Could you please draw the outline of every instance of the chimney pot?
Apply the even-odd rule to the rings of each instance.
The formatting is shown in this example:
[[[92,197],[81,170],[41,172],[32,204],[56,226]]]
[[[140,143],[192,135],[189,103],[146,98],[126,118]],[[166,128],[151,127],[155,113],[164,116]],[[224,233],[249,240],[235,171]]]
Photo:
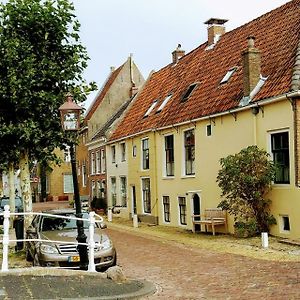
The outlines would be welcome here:
[[[185,51],[181,49],[181,44],[178,44],[177,48],[172,52],[172,60],[175,65],[179,60],[181,57],[185,55]]]

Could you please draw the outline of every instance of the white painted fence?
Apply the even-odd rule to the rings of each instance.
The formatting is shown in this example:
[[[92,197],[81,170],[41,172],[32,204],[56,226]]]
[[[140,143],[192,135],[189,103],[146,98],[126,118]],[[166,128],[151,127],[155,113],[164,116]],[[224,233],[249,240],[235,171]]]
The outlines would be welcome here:
[[[3,250],[2,265],[1,272],[8,272],[8,252],[9,248],[8,247],[10,242],[21,242],[30,241],[43,242],[62,243],[80,245],[84,245],[88,246],[89,250],[89,257],[88,272],[96,272],[94,261],[95,240],[94,239],[94,229],[95,223],[103,223],[103,218],[93,212],[89,212],[89,218],[87,219],[74,217],[43,213],[29,212],[15,213],[11,213],[9,209],[9,205],[4,206],[4,212],[0,214],[4,216],[3,229],[4,232],[2,241],[0,241],[3,245]],[[9,221],[10,217],[19,216],[24,216],[29,214],[30,216],[39,215],[58,218],[67,219],[80,220],[89,222],[89,239],[87,243],[69,242],[51,240],[35,239],[9,239]],[[95,217],[99,218],[99,220],[96,220]]]

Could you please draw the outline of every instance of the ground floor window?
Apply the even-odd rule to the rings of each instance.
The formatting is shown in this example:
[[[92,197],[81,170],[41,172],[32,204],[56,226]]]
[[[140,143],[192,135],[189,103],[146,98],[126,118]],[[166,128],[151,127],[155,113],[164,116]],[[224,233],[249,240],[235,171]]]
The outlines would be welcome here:
[[[121,200],[121,205],[122,207],[126,207],[127,205],[127,189],[126,187],[127,183],[126,178],[125,176],[121,176],[120,179],[120,184]]]
[[[116,179],[115,177],[111,177],[111,192],[112,206],[116,206],[116,197],[117,199],[116,190]]]
[[[164,221],[166,222],[170,222],[170,200],[169,196],[163,196],[163,201],[164,217]]]
[[[143,178],[142,181],[142,197],[144,213],[151,213],[151,206],[150,189],[150,178]]]
[[[73,179],[72,174],[64,174],[63,177],[64,183],[63,181],[64,189],[64,193],[72,193],[74,192],[73,185]]]
[[[282,218],[282,230],[285,231],[290,231],[290,223],[289,216],[281,216]]]
[[[186,198],[184,197],[178,197],[179,209],[180,224],[185,225],[187,224],[186,219]]]

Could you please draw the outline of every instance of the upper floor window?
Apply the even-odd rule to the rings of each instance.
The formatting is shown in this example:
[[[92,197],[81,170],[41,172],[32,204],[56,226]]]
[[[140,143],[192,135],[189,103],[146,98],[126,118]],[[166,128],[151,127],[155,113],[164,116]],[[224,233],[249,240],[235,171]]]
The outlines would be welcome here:
[[[95,160],[95,154],[93,151],[91,154],[91,171],[90,173],[91,175],[95,174],[96,167]]]
[[[121,143],[120,145],[121,151],[121,161],[125,161],[126,159],[126,144],[125,143]]]
[[[191,175],[195,174],[195,142],[194,131],[193,129],[184,132],[184,141],[185,161],[185,175]]]
[[[116,161],[116,152],[115,145],[111,146],[111,151],[112,163],[115,163]]]
[[[136,157],[137,153],[137,149],[136,145],[133,145],[132,150],[132,156],[135,157]]]
[[[142,167],[144,170],[149,169],[149,139],[147,138],[148,139],[143,139],[142,142]]]
[[[274,163],[276,167],[276,173],[274,183],[281,184],[289,184],[290,182],[290,176],[289,153],[289,136],[288,132],[279,132],[281,133],[277,133],[271,134],[271,149]]]
[[[64,162],[69,162],[71,161],[70,148],[68,145],[64,150]]]
[[[86,161],[84,160],[82,164],[82,186],[85,187],[87,183],[87,174],[86,165]]]
[[[96,154],[96,173],[99,174],[100,172],[100,151],[97,151]]]
[[[165,136],[165,148],[166,170],[166,175],[169,176],[174,176],[174,136],[172,135],[168,135],[170,136]]]
[[[105,157],[105,150],[103,149],[101,149],[101,161],[100,168],[101,166],[100,173],[105,173],[106,169],[106,165],[104,164],[106,164]]]

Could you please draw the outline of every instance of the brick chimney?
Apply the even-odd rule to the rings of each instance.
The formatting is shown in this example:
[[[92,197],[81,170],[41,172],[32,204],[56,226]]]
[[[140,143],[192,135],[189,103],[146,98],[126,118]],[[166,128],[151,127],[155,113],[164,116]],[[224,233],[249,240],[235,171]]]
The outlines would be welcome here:
[[[247,37],[248,43],[248,48],[246,49],[242,52],[243,64],[243,76],[244,96],[246,97],[250,96],[251,91],[255,88],[260,79],[261,69],[261,57],[259,49],[255,48],[255,37],[251,36]]]
[[[216,44],[217,42],[220,38],[225,32],[225,27],[224,25],[228,20],[225,19],[211,18],[207,21],[203,23],[208,25],[208,47]]]
[[[185,51],[181,49],[181,44],[178,44],[177,48],[172,52],[172,60],[175,65],[179,60],[181,57],[185,55]]]

